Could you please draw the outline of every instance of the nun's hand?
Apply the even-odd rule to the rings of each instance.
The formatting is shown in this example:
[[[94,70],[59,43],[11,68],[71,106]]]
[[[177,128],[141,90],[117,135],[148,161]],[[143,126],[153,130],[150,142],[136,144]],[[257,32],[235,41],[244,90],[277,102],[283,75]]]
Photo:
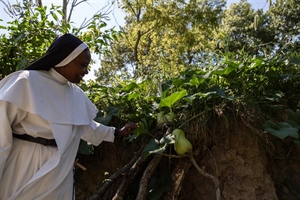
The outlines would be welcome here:
[[[134,134],[135,129],[139,127],[138,123],[127,123],[123,128],[119,129],[115,135],[120,136],[125,136],[129,135]]]

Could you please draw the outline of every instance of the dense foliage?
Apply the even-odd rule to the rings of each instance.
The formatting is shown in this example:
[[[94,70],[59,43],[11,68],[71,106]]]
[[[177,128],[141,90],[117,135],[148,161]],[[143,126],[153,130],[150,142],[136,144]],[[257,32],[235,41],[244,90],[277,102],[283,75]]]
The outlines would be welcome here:
[[[0,26],[3,32],[0,36],[0,79],[12,72],[22,69],[43,55],[56,36],[66,33],[72,33],[83,39],[91,47],[91,51],[97,55],[107,51],[108,45],[108,41],[116,38],[117,32],[113,29],[106,29],[107,24],[104,20],[107,15],[96,14],[87,22],[82,27],[77,27],[72,23],[66,23],[62,22],[63,14],[60,6],[52,5],[49,9],[45,6],[38,6],[26,1],[24,4],[15,4],[10,8],[12,13],[14,13],[12,21],[7,22],[7,26]]]

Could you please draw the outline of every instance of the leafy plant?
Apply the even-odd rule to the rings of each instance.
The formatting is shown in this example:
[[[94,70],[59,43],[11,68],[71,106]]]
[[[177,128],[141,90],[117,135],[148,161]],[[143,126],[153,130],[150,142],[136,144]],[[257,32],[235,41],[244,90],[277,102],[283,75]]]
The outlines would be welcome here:
[[[288,137],[290,137],[292,138],[295,145],[299,148],[300,148],[300,140],[299,136],[300,132],[299,133],[300,127],[300,112],[299,110],[295,111],[295,112],[289,109],[286,109],[286,113],[288,117],[286,122],[284,122],[274,123],[273,121],[269,120],[265,122],[263,126],[265,131],[283,140]]]
[[[17,4],[13,6],[19,11],[17,18],[10,22],[6,22],[9,25],[0,27],[2,29],[8,32],[0,35],[0,78],[2,78],[6,75],[17,70],[22,69],[35,60],[41,57],[49,46],[58,33],[62,33],[62,29],[58,26],[59,22],[55,16],[60,14],[57,6],[52,6],[49,10],[49,15],[47,12],[47,7],[37,7],[30,4]],[[66,25],[64,29],[68,29]]]
[[[52,5],[49,9],[45,6],[38,6],[28,2],[24,2],[23,4],[19,3],[12,6],[15,11],[15,17],[13,21],[9,21],[6,26],[0,26],[0,29],[6,31],[0,35],[0,79],[13,72],[24,68],[34,61],[40,58],[44,54],[51,43],[57,36],[66,33],[72,33],[76,35],[88,44],[91,48],[91,52],[99,55],[107,52],[108,45],[110,40],[116,40],[119,33],[112,28],[110,29],[105,29],[107,25],[104,21],[106,15],[95,14],[91,20],[84,25],[87,27],[81,27],[77,28],[71,25],[73,23],[62,23],[63,14],[59,6]]]

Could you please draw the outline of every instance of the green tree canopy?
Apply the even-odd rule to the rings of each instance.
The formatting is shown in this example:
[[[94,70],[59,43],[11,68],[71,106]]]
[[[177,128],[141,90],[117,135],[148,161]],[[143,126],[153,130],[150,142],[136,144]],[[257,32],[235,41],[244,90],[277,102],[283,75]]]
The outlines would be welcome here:
[[[270,26],[270,22],[269,17],[262,9],[256,10],[253,9],[251,4],[245,0],[241,0],[239,3],[235,3],[230,6],[224,13],[220,27],[216,32],[215,38],[218,42],[216,48],[217,50],[221,50],[223,52],[237,52],[242,50],[250,54],[258,55],[262,53],[262,49],[270,51],[274,50],[275,33]]]
[[[207,0],[175,1],[127,1],[121,1],[121,6],[126,14],[126,25],[122,28],[123,34],[118,41],[111,44],[111,50],[110,54],[105,55],[101,63],[102,67],[98,71],[98,80],[104,81],[117,70],[121,71],[122,78],[137,77],[145,77],[149,76],[158,80],[164,77],[177,75],[181,71],[188,67],[197,66],[206,54],[211,48],[213,42],[212,33],[216,28],[220,21],[225,2],[224,0]]]

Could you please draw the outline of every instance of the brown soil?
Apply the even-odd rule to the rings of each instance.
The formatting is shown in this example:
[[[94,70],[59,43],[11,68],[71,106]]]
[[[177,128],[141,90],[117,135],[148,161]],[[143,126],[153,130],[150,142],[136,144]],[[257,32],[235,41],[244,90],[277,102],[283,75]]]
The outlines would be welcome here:
[[[199,166],[208,173],[218,178],[220,182],[221,199],[230,200],[288,200],[293,200],[300,199],[300,150],[294,147],[291,150],[292,145],[291,141],[284,141],[256,133],[252,131],[247,132],[245,128],[238,128],[242,132],[233,132],[227,131],[213,138],[209,148],[204,148],[204,151],[195,158]],[[118,169],[126,164],[137,150],[132,144],[129,147],[123,146],[121,141],[117,141],[113,144],[109,143],[104,143],[97,147],[93,155],[85,156],[80,156],[80,163],[87,167],[87,172],[77,169],[75,175],[76,199],[86,199],[99,189],[103,181]],[[178,200],[212,200],[216,199],[216,191],[213,182],[199,173],[193,165],[189,169],[183,182],[181,191]],[[164,163],[160,167],[165,168]]]

